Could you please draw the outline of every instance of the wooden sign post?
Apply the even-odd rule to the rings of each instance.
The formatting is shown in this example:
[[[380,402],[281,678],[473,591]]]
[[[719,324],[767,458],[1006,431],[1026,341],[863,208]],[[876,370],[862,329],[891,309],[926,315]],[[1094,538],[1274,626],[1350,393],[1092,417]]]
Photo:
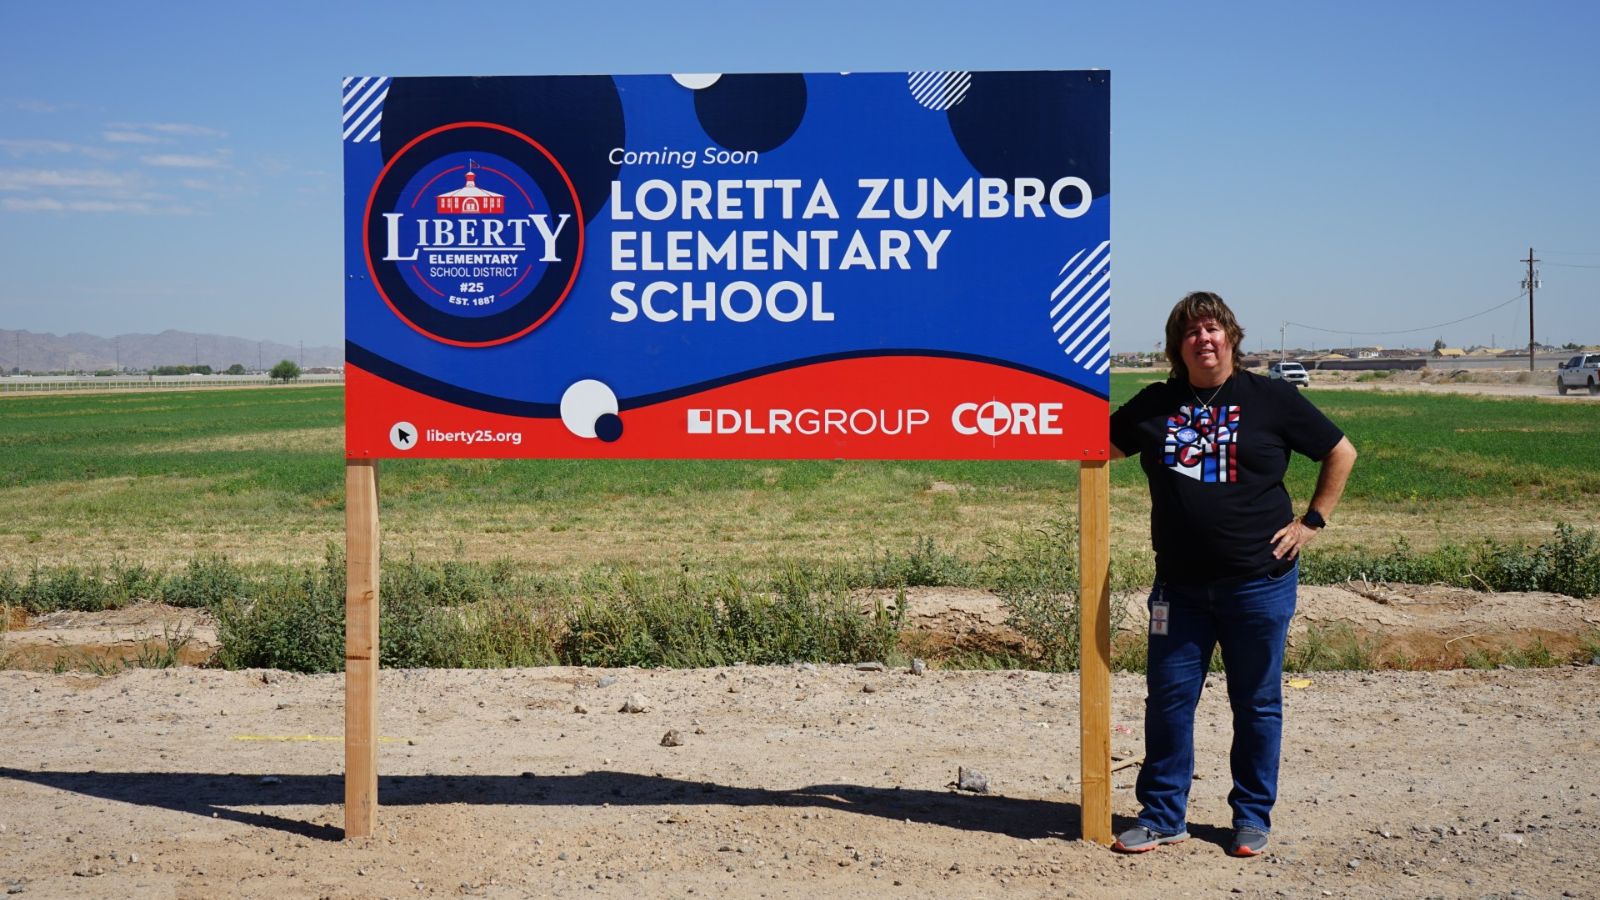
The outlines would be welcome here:
[[[377,459],[346,459],[347,590],[346,594],[345,713],[345,838],[369,837],[375,827],[377,808],[377,694],[379,622],[379,530],[378,463]]]
[[[1081,461],[1079,477],[1080,631],[1080,737],[1082,838],[1108,847],[1112,843],[1110,715],[1111,700],[1110,655],[1109,528],[1109,464],[1106,460]]]

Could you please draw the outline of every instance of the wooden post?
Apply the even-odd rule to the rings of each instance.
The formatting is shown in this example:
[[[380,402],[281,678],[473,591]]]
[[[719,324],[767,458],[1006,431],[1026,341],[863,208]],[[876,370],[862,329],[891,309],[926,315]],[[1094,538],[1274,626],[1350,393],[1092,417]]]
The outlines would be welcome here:
[[[347,572],[345,682],[345,839],[371,836],[376,823],[377,801],[377,700],[379,593],[379,534],[378,465],[376,459],[347,459],[346,484]]]
[[[1080,734],[1082,839],[1108,846],[1112,843],[1111,798],[1111,721],[1109,547],[1109,463],[1105,459],[1080,462],[1079,496],[1080,612]]]

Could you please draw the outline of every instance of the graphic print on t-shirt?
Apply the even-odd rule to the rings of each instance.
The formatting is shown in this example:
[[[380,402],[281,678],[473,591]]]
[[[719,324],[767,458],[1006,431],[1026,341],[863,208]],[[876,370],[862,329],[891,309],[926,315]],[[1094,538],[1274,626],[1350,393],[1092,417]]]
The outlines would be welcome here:
[[[1237,482],[1236,437],[1240,419],[1240,406],[1204,407],[1180,406],[1177,414],[1168,417],[1163,460],[1164,464],[1180,474],[1203,482],[1216,483]]]

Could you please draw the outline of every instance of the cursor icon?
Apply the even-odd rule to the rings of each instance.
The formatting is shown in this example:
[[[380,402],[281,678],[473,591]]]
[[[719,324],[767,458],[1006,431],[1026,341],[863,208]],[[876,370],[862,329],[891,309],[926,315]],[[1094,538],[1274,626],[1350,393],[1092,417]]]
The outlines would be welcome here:
[[[410,422],[397,422],[391,428],[389,434],[390,443],[398,450],[409,450],[413,448],[416,442],[417,430]]]

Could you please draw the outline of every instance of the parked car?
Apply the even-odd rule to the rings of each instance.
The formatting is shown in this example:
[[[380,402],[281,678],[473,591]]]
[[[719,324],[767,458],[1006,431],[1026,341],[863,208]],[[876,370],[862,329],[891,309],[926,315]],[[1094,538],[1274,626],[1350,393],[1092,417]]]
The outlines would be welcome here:
[[[1309,385],[1310,381],[1308,372],[1301,363],[1288,361],[1280,361],[1270,364],[1268,372],[1269,378],[1286,381],[1298,387],[1304,387]]]
[[[1590,394],[1600,394],[1600,353],[1589,353],[1576,356],[1558,365],[1557,388],[1559,393],[1565,395],[1569,389],[1586,388]]]

